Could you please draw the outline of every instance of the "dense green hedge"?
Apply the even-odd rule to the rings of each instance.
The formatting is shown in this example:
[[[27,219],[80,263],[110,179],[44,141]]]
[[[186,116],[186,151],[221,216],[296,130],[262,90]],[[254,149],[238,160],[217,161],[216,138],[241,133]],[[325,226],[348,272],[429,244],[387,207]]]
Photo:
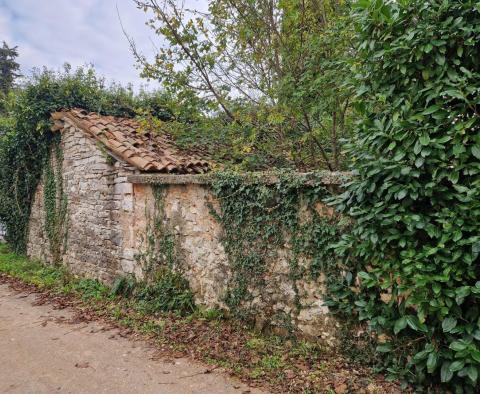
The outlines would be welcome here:
[[[336,301],[340,309],[367,321],[379,339],[378,351],[386,353],[383,359],[389,372],[408,381],[426,384],[444,381],[458,392],[472,392],[477,388],[480,369],[480,85],[480,3],[476,1],[432,1],[414,0],[397,2],[361,0],[357,4],[356,23],[361,41],[358,48],[360,64],[356,76],[358,108],[361,118],[350,150],[358,177],[349,186],[338,203],[340,209],[355,219],[353,231],[338,247],[338,251],[347,256],[352,278]],[[362,290],[356,295],[349,287]]]

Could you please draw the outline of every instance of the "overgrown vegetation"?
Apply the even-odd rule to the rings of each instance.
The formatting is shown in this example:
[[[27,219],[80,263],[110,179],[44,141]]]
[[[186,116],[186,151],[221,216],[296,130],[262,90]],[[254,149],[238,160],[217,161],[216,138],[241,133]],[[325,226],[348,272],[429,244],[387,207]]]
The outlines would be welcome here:
[[[398,392],[396,386],[385,382],[360,365],[350,364],[337,355],[328,353],[317,344],[302,341],[294,342],[279,337],[262,335],[249,330],[235,322],[224,320],[218,311],[197,309],[183,318],[175,313],[151,313],[141,308],[141,301],[134,297],[114,295],[115,287],[109,288],[95,280],[75,278],[62,267],[48,266],[32,261],[11,252],[7,245],[0,243],[0,283],[9,283],[18,289],[23,285],[11,278],[18,278],[24,283],[36,286],[44,302],[50,300],[63,308],[73,306],[76,321],[88,321],[101,318],[117,325],[126,337],[129,332],[144,335],[161,356],[168,358],[185,356],[193,357],[210,365],[205,373],[220,367],[251,385],[264,387],[276,392],[304,393],[309,392],[330,392],[339,386],[354,391],[373,387],[376,392],[389,393]],[[25,291],[32,292],[35,288],[23,286]],[[129,286],[126,279],[123,284]]]
[[[337,249],[342,255],[347,271],[343,291],[336,300],[336,304],[343,312],[368,322],[379,343],[377,350],[383,353],[383,366],[394,376],[409,382],[428,385],[441,382],[459,393],[478,392],[480,364],[480,270],[480,165],[480,45],[480,7],[477,1],[401,1],[395,2],[362,0],[357,3],[356,21],[359,37],[358,55],[360,63],[356,71],[357,107],[361,120],[348,151],[355,160],[355,177],[337,203],[339,209],[354,219],[352,233],[344,237]]]
[[[213,184],[213,190],[220,203],[220,208],[217,212],[212,206],[212,212],[222,225],[224,232],[222,242],[228,255],[232,273],[226,294],[225,301],[231,311],[237,316],[250,321],[256,318],[262,318],[272,324],[280,325],[292,331],[291,316],[262,316],[257,304],[264,296],[263,292],[267,286],[267,280],[269,264],[278,259],[278,251],[283,248],[289,248],[289,278],[298,297],[297,280],[316,281],[322,272],[333,281],[338,275],[330,275],[332,268],[336,268],[335,256],[327,246],[338,239],[343,227],[338,217],[328,212],[324,212],[318,205],[329,193],[322,184],[321,175],[299,176],[299,174],[286,172],[270,175],[279,179],[271,184],[261,176],[252,175],[247,179],[235,173],[216,173]],[[300,313],[302,306],[297,298],[295,315]]]
[[[63,153],[59,145],[59,138],[57,138],[44,167],[43,180],[44,178],[43,194],[45,213],[45,232],[48,238],[50,253],[52,257],[52,262],[57,265],[61,264],[67,241],[67,213],[68,201],[63,186],[63,174],[62,170],[63,158]]]
[[[0,221],[6,226],[6,238],[17,251],[24,251],[26,246],[27,226],[29,218],[31,202],[38,183],[44,173],[55,137],[50,130],[50,114],[62,108],[79,107],[104,114],[123,116],[134,116],[137,108],[148,107],[150,112],[160,119],[167,120],[169,115],[166,96],[160,93],[150,94],[145,93],[135,96],[132,90],[123,88],[117,85],[106,87],[104,81],[96,75],[93,69],[79,69],[72,71],[68,65],[64,71],[58,73],[46,70],[36,71],[30,79],[9,94],[2,102],[5,108],[5,113],[0,119],[0,193]]]
[[[195,308],[194,298],[187,281],[183,275],[183,268],[175,239],[175,235],[167,222],[164,211],[165,191],[163,186],[157,185],[152,187],[153,195],[153,207],[146,206],[147,229],[143,243],[143,251],[135,257],[140,264],[146,279],[142,285],[133,287],[132,293],[138,298],[143,309],[151,313],[155,311],[159,312],[176,311],[184,314],[193,312]]]
[[[26,283],[35,285],[42,289],[53,289],[60,293],[67,294],[74,293],[86,300],[91,299],[101,299],[109,296],[110,290],[106,286],[95,280],[87,279],[78,279],[73,276],[62,266],[46,265],[36,261],[31,261],[24,257],[13,252],[8,245],[0,243],[0,272],[21,280]]]
[[[172,0],[135,0],[139,8],[146,12],[149,26],[159,36],[158,51],[154,59],[148,59],[136,50],[135,43],[131,41],[133,51],[145,77],[156,79],[186,107],[200,109],[195,122],[178,130],[180,139],[189,139],[196,147],[201,140],[213,156],[235,164],[242,169],[268,169],[272,167],[341,169],[345,160],[341,153],[341,140],[350,134],[350,105],[352,90],[345,82],[349,74],[349,67],[354,58],[351,44],[353,33],[352,24],[348,23],[349,3],[336,0],[276,1],[224,0],[211,0],[201,9],[193,10],[183,3]]]

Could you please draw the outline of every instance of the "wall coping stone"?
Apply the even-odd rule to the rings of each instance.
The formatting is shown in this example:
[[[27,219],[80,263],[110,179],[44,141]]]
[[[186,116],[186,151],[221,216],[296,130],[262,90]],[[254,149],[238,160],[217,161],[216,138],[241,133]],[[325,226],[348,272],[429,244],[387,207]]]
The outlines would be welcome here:
[[[178,185],[195,184],[206,185],[211,184],[215,177],[215,173],[209,173],[207,174],[190,174],[186,175],[168,174],[133,174],[128,176],[126,181],[136,184],[151,184]],[[316,171],[318,172],[291,173],[303,178],[306,186],[320,180],[323,185],[341,185],[349,181],[353,176],[352,172]],[[278,172],[248,172],[239,174],[247,183],[254,183],[275,184],[280,180]]]

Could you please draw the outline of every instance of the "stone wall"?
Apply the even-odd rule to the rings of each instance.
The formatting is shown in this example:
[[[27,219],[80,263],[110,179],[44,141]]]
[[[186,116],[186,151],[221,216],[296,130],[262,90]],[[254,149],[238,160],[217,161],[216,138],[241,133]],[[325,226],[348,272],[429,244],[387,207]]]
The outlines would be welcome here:
[[[222,226],[211,213],[211,208],[219,209],[205,176],[135,175],[135,169],[121,162],[113,160],[102,147],[80,130],[68,124],[62,134],[61,147],[63,151],[62,173],[64,190],[68,200],[66,246],[62,261],[74,273],[111,283],[118,276],[133,274],[138,278],[144,277],[144,268],[141,257],[148,248],[148,233],[155,207],[154,186],[148,183],[161,184],[163,191],[162,223],[173,234],[178,263],[195,296],[196,303],[207,308],[225,308],[224,297],[231,273],[228,257],[222,244]],[[306,334],[332,341],[336,323],[328,316],[328,308],[324,305],[322,293],[324,279],[296,281],[295,286],[289,278],[291,249],[287,242],[269,263],[264,288],[252,289],[253,297],[252,305],[256,311],[256,322],[261,327],[279,315],[288,316],[293,324]],[[45,231],[45,214],[42,182],[38,188],[33,202],[28,241],[28,256],[47,262],[52,262],[48,238]],[[329,177],[326,183],[334,184]]]
[[[61,146],[64,156],[62,167],[64,192],[67,198],[67,221],[66,246],[63,261],[75,273],[109,282],[118,275],[132,267],[134,252],[124,245],[124,239],[130,237],[127,224],[133,211],[133,185],[127,181],[126,175],[134,173],[134,169],[112,158],[91,138],[71,125],[67,125],[62,134]],[[51,263],[50,243],[45,230],[45,215],[43,192],[43,181],[36,192],[32,206],[27,248],[27,255]]]
[[[226,308],[224,298],[231,272],[227,255],[222,244],[222,226],[211,213],[211,208],[218,210],[219,206],[213,195],[207,182],[176,184],[184,176],[174,176],[170,179],[153,176],[164,190],[163,223],[175,234],[175,242],[178,249],[178,263],[189,282],[197,304],[207,308]],[[260,329],[275,322],[275,316],[288,316],[292,324],[308,336],[320,337],[333,343],[336,323],[328,314],[328,309],[324,304],[322,293],[324,289],[322,276],[316,280],[304,280],[296,281],[296,290],[290,278],[290,265],[291,251],[288,242],[277,253],[275,258],[269,262],[265,287],[258,289],[251,289],[254,299],[251,305],[256,312],[256,323]],[[151,184],[134,184],[134,215],[136,219],[134,229],[136,236],[135,247],[140,253],[146,249],[145,236],[154,208],[154,198]],[[318,209],[325,215],[331,214],[324,206],[319,205]],[[128,179],[141,182],[145,180],[135,176]],[[301,307],[297,308],[297,299]]]
[[[191,185],[165,185],[162,219],[166,227],[174,236],[176,250],[181,268],[189,282],[197,303],[208,307],[223,306],[221,297],[228,275],[228,266],[227,257],[220,241],[221,235],[221,228],[211,215],[208,204],[214,202],[208,189],[204,186],[191,184]],[[134,184],[135,205],[135,219],[133,230],[136,235],[135,248],[140,254],[147,249],[146,233],[154,211],[154,198],[151,185]],[[142,272],[141,268],[137,272]]]

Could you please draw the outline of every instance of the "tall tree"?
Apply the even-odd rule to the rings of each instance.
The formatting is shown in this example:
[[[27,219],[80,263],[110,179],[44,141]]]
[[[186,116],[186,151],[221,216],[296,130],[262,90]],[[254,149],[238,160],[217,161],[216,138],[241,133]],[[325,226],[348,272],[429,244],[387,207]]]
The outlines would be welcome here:
[[[242,131],[248,130],[245,149],[259,149],[261,144],[268,144],[269,149],[280,152],[300,166],[310,160],[310,165],[336,169],[340,167],[339,140],[347,130],[350,91],[344,85],[351,53],[349,44],[351,32],[349,25],[344,23],[347,6],[336,0],[210,0],[208,11],[189,10],[183,3],[173,0],[133,0],[151,16],[148,23],[162,39],[154,61],[150,61],[136,51],[135,43],[131,41],[132,47],[146,77],[159,79],[168,89],[183,96],[202,97],[212,110],[221,109],[228,122],[238,125]]]
[[[9,47],[5,41],[3,41],[3,45],[0,49],[0,91],[5,95],[12,89],[15,79],[21,75],[18,73],[20,66],[16,59],[18,56],[18,51],[17,46],[13,47]]]

